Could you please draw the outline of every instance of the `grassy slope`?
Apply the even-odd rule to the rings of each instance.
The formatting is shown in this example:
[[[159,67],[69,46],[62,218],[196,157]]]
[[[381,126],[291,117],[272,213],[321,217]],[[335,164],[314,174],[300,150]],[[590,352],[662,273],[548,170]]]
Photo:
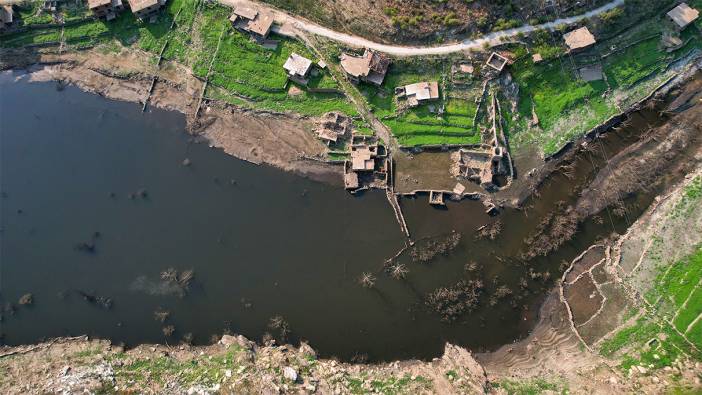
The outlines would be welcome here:
[[[171,0],[156,24],[138,22],[130,12],[124,12],[113,22],[87,20],[80,24],[66,27],[64,35],[69,45],[75,46],[100,44],[115,41],[156,55],[170,37],[164,56],[192,68],[195,75],[204,78],[222,30],[226,32],[211,77],[213,88],[206,94],[236,104],[254,108],[296,112],[307,115],[317,115],[334,109],[356,116],[354,106],[341,95],[330,93],[312,93],[303,88],[301,94],[289,95],[284,89],[286,79],[282,64],[292,51],[314,58],[300,42],[280,37],[281,45],[274,52],[250,42],[247,37],[231,29],[227,20],[230,9],[193,0]],[[641,82],[665,69],[671,61],[702,45],[697,31],[690,27],[682,37],[693,41],[671,55],[659,49],[659,38],[647,39],[601,60],[608,80],[587,83],[577,78],[574,64],[580,61],[563,55],[560,45],[547,35],[536,34],[533,45],[547,60],[535,66],[526,52],[510,69],[520,89],[519,116],[512,119],[506,110],[510,133],[517,147],[523,144],[537,144],[547,155],[555,152],[566,143],[620,111],[614,96],[628,95],[632,100],[624,100],[624,105],[645,94]],[[361,85],[360,89],[376,115],[389,126],[401,144],[406,146],[451,143],[476,143],[481,139],[472,121],[476,108],[470,97],[478,94],[478,84],[469,87],[468,98],[449,98],[446,103],[436,102],[436,106],[445,105],[445,112],[440,116],[430,111],[425,104],[399,115],[392,95],[395,87],[419,81],[441,80],[443,72],[449,69],[450,60],[421,60],[423,61],[399,60],[393,64],[382,88]],[[611,45],[623,47],[661,29],[659,21],[651,21],[602,44],[585,55],[598,57],[609,51]],[[48,29],[3,36],[0,45],[13,47],[59,40],[60,29]],[[21,17],[32,23],[47,22],[46,16],[37,13],[36,4],[20,10]],[[335,89],[338,84],[325,72],[311,80],[311,87]],[[73,7],[64,11],[66,19],[79,19],[85,17],[85,9]],[[532,106],[540,121],[540,129],[528,129],[526,122],[531,118]],[[168,30],[175,17],[175,29]]]
[[[613,337],[602,343],[599,350],[601,354],[610,357],[625,349],[620,367],[627,369],[634,365],[652,366],[658,368],[672,365],[673,361],[683,353],[696,359],[702,361],[702,354],[694,350],[677,331],[681,333],[699,349],[702,349],[702,319],[688,330],[688,326],[702,313],[702,288],[698,287],[702,277],[702,244],[693,253],[669,265],[662,264],[650,290],[645,294],[646,300],[655,307],[649,312],[643,315],[632,325],[618,331]],[[697,207],[702,199],[702,178],[698,178],[685,189],[683,197],[673,209],[670,215],[674,217],[688,214]],[[676,330],[660,317],[666,317],[672,320]],[[652,339],[656,339],[655,344],[651,346],[645,345]],[[665,340],[661,339],[660,333],[665,334]]]
[[[470,144],[479,142],[480,138],[479,134],[474,131],[472,122],[476,109],[475,103],[469,100],[453,98],[448,100],[445,106],[445,112],[440,116],[435,112],[430,112],[428,104],[417,106],[399,115],[394,96],[394,88],[421,81],[440,81],[442,76],[441,71],[447,69],[448,62],[438,61],[431,65],[417,64],[407,61],[397,61],[390,69],[382,87],[378,88],[363,84],[360,89],[376,115],[391,129],[401,145],[406,146],[437,144]],[[444,100],[439,100],[430,104],[436,109]]]
[[[300,42],[282,37],[271,37],[281,42],[277,50],[269,50],[250,41],[248,37],[232,29],[228,20],[230,12],[228,8],[210,4],[200,4],[200,0],[169,0],[165,10],[161,13],[157,22],[152,24],[140,22],[128,11],[121,13],[117,19],[110,22],[88,19],[81,23],[65,27],[64,34],[67,44],[76,47],[111,43],[116,40],[122,45],[143,50],[156,56],[168,40],[164,55],[164,59],[176,61],[192,68],[195,75],[204,78],[215,50],[221,33],[226,31],[211,76],[211,83],[218,88],[209,94],[235,104],[261,109],[280,111],[290,111],[307,115],[317,115],[334,110],[356,116],[356,109],[342,95],[333,93],[310,93],[302,86],[303,93],[290,97],[284,89],[287,79],[282,65],[292,51],[313,59],[312,55]],[[56,27],[37,31],[25,32],[3,37],[0,45],[6,47],[18,47],[34,43],[57,42],[60,37],[60,28]],[[313,88],[336,89],[338,84],[325,72],[313,77],[310,84]],[[83,18],[86,14],[85,8],[71,7],[63,12],[70,18]],[[33,5],[22,12],[26,22],[39,21],[43,23],[48,21],[29,16],[37,13]],[[175,18],[174,30],[169,29]]]
[[[517,133],[527,130],[526,121],[532,117],[532,104],[540,122],[541,130],[525,133],[517,139],[518,143],[538,144],[547,155],[558,151],[567,141],[575,138],[619,112],[629,104],[645,96],[649,91],[643,88],[647,82],[667,68],[671,62],[702,46],[699,34],[693,26],[682,33],[682,40],[691,40],[682,48],[669,54],[661,48],[660,36],[644,39],[656,33],[662,34],[662,20],[649,20],[623,33],[601,43],[580,55],[564,56],[536,65],[526,55],[510,68],[520,89],[520,100],[518,109],[521,120],[517,125]],[[607,81],[584,82],[577,75],[577,68],[599,58]],[[625,48],[611,54],[611,47]]]

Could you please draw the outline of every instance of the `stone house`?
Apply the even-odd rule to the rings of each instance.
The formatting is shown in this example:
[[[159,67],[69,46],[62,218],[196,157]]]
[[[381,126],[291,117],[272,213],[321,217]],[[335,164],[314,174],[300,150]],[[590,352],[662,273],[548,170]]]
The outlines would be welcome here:
[[[305,85],[309,82],[307,78],[309,74],[312,67],[312,61],[296,53],[292,53],[288,58],[283,66],[287,73],[289,79],[300,84]]]
[[[273,15],[265,13],[253,8],[240,6],[235,8],[234,12],[229,19],[233,26],[238,30],[251,34],[251,36],[258,40],[266,40],[271,31],[274,21]]]
[[[390,62],[390,60],[385,56],[367,48],[362,56],[357,56],[343,53],[340,59],[342,68],[350,79],[357,84],[360,81],[371,83],[377,86],[381,85],[387,72]]]
[[[123,5],[121,0],[88,0],[88,7],[96,17],[100,18],[104,18],[109,21],[115,19],[118,13],[124,9]]]

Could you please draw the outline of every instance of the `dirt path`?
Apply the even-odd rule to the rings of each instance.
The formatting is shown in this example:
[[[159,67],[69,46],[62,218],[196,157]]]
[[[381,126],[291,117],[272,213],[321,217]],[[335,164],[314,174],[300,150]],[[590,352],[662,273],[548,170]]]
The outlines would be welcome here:
[[[358,36],[343,33],[329,29],[298,16],[294,16],[252,0],[218,0],[222,4],[233,7],[238,6],[254,6],[260,9],[265,9],[273,14],[278,26],[274,27],[274,32],[287,36],[297,36],[302,31],[325,37],[353,47],[361,47],[368,48],[398,56],[417,56],[449,54],[471,49],[480,49],[486,45],[493,46],[503,43],[504,39],[539,30],[552,30],[561,25],[571,25],[588,18],[599,15],[614,8],[624,4],[625,0],[615,0],[603,6],[580,15],[566,18],[562,18],[546,23],[538,25],[526,25],[521,27],[490,33],[481,37],[452,44],[437,46],[399,46],[382,44],[368,40]]]

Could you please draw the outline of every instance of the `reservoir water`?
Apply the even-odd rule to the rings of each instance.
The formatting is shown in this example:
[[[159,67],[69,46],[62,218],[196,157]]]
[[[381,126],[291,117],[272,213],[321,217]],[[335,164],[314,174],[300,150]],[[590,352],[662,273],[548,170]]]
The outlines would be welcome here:
[[[20,73],[2,73],[0,81],[0,297],[3,307],[0,331],[6,344],[30,343],[56,336],[87,334],[131,345],[147,342],[177,343],[185,336],[200,344],[210,342],[212,336],[231,331],[259,341],[267,333],[281,341],[307,340],[321,355],[374,360],[438,356],[447,341],[481,351],[493,348],[525,336],[534,324],[540,303],[560,273],[561,263],[577,255],[592,242],[613,232],[610,222],[584,222],[576,238],[549,256],[524,262],[519,259],[525,239],[557,200],[575,200],[570,180],[556,175],[545,184],[541,198],[526,212],[505,209],[498,217],[488,217],[479,201],[450,202],[444,211],[429,207],[424,196],[400,201],[414,239],[443,239],[454,230],[462,235],[457,248],[426,263],[412,261],[408,253],[400,258],[410,272],[404,280],[393,279],[382,270],[383,263],[406,244],[383,192],[370,192],[356,198],[338,187],[312,181],[268,167],[249,164],[191,140],[182,114],[152,109],[143,114],[139,104],[111,101],[70,86],[59,89],[56,83],[31,83]],[[484,285],[477,308],[449,324],[425,305],[425,296],[436,288],[452,285],[463,279],[480,279]],[[161,273],[169,269],[195,272],[186,291],[161,278]],[[495,240],[476,239],[476,228],[500,220],[503,230]],[[359,285],[358,277],[366,271],[378,278],[371,290]],[[280,325],[271,325],[272,317],[282,317],[289,331],[286,340],[280,337]],[[501,285],[510,288],[511,295],[490,303],[491,297]],[[33,295],[33,304],[21,307],[16,301],[27,292]],[[533,279],[529,273],[548,271],[552,280]],[[155,311],[171,312],[165,324],[155,318]],[[172,324],[175,332],[167,337],[161,329]],[[620,218],[614,225],[619,232],[627,225]]]

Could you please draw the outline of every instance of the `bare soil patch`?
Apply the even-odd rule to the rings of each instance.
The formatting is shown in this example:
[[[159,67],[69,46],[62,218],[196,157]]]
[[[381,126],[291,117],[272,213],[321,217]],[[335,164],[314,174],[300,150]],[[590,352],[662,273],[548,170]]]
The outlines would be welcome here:
[[[571,285],[564,286],[564,291],[566,299],[573,313],[573,320],[576,325],[580,325],[584,323],[598,311],[604,301],[603,297],[598,291],[589,275],[581,276],[576,282]]]

